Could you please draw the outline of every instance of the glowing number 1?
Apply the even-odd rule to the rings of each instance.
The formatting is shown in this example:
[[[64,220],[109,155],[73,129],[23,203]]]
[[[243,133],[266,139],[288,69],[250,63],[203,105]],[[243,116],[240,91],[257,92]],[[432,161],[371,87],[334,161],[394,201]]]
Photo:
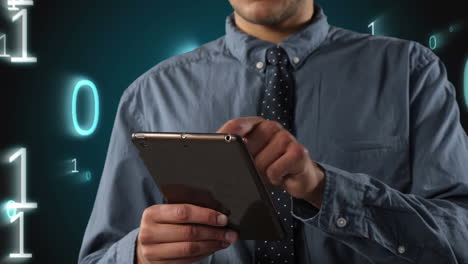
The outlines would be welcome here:
[[[20,10],[14,17],[13,15],[12,21],[14,22],[17,20],[21,17],[22,17],[22,56],[20,57],[12,57],[11,60],[12,63],[35,63],[37,62],[37,58],[33,57],[28,57],[27,46],[27,20],[28,22],[27,15],[27,10],[25,9]]]
[[[7,54],[6,53],[6,36],[5,34],[1,34],[0,37],[0,41],[4,40],[3,41],[3,53],[0,53],[0,57],[11,57]]]
[[[77,160],[75,157],[73,160],[72,158],[72,162],[74,165],[74,170],[73,168],[72,173],[77,173],[80,171],[78,170],[77,169]]]
[[[371,23],[368,25],[368,28],[371,28],[371,34],[374,35],[375,35],[375,21]]]
[[[9,215],[10,219],[10,223],[12,223],[19,219],[19,253],[10,253],[9,258],[31,258],[32,254],[28,253],[24,253],[24,212],[16,213],[16,209],[32,209],[37,208],[37,203],[28,203],[26,197],[26,148],[21,148],[15,153],[9,157],[9,162],[12,163],[19,158],[21,159],[20,166],[20,191],[21,201],[22,202],[18,203],[11,201],[7,203],[7,213],[14,209],[14,214]]]

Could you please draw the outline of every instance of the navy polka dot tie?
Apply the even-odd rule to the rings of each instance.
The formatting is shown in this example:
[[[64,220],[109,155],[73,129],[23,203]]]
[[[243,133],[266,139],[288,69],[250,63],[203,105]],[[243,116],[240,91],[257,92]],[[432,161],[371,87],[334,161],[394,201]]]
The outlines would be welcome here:
[[[293,70],[290,64],[286,53],[283,48],[277,46],[267,49],[267,54],[266,83],[261,100],[260,115],[267,120],[274,120],[282,124],[291,134],[295,135],[294,122],[294,110],[295,100],[294,79],[292,75]],[[286,232],[286,237],[284,240],[272,241],[255,241],[255,263],[267,264],[274,263],[295,263],[294,236],[294,231],[296,227],[296,223],[291,214],[290,195],[283,189],[267,186],[267,188],[277,211],[278,217]]]

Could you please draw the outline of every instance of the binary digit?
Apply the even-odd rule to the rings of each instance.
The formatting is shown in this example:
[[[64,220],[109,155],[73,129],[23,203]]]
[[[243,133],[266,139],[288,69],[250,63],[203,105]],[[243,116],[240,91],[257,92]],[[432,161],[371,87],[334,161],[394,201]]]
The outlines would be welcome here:
[[[72,162],[74,166],[73,171],[72,169],[72,173],[77,173],[80,171],[78,170],[77,169],[77,160],[75,157],[72,161]]]
[[[91,173],[90,171],[86,171],[84,175],[84,180],[87,182],[91,181],[92,175],[91,177]]]
[[[19,220],[19,253],[10,253],[9,258],[32,258],[32,253],[24,253],[24,212],[22,211],[18,213],[16,211],[17,209],[24,210],[29,209],[33,209],[37,208],[37,203],[28,203],[26,198],[27,194],[26,185],[27,185],[26,178],[27,177],[26,170],[26,148],[21,148],[10,157],[9,158],[9,162],[12,163],[19,158],[20,160],[20,202],[9,201],[6,206],[7,210],[8,217],[10,218],[10,223],[13,223],[17,220]]]
[[[6,203],[6,205],[5,209],[8,219],[9,219],[13,218],[17,213],[15,212],[17,212],[16,208],[11,208],[13,207],[12,205],[16,203],[12,200],[11,200]]]
[[[0,58],[3,57],[10,57],[6,52],[6,34],[4,34],[0,33]]]
[[[433,36],[430,36],[429,41],[429,47],[433,50],[435,50],[437,47],[437,37],[435,35],[431,35]]]
[[[23,9],[20,11],[15,15],[14,15],[12,19],[14,23],[16,21],[20,18],[22,18],[22,23],[21,21],[22,27],[21,35],[22,37],[22,56],[20,57],[12,57],[11,60],[12,63],[35,63],[37,62],[37,58],[33,57],[28,57],[27,44],[28,40],[27,35],[28,20],[27,17],[28,14],[26,9]]]
[[[96,130],[99,119],[99,97],[97,89],[93,82],[86,80],[82,80],[77,83],[74,88],[72,98],[72,118],[73,126],[75,130],[79,135],[84,136],[88,136],[92,134]],[[82,127],[79,123],[77,115],[77,100],[80,89],[86,87],[91,91],[93,96],[94,112],[91,124],[87,129],[82,128]]]
[[[371,28],[371,34],[374,35],[375,35],[375,21],[371,23],[368,25],[368,28]]]

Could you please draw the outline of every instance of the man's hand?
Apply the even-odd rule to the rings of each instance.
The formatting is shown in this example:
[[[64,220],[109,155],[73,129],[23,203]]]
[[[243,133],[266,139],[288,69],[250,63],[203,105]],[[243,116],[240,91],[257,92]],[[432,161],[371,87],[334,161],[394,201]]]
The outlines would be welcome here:
[[[217,251],[225,248],[237,240],[238,236],[235,232],[224,228],[228,221],[226,216],[216,211],[210,209],[188,204],[157,204],[146,209],[143,214],[136,244],[136,263],[141,264],[150,264],[175,263],[179,264],[190,263],[200,260],[212,254]]]
[[[216,133],[230,133],[237,134],[244,137],[248,148],[254,159],[257,168],[259,172],[269,184],[285,189],[288,193],[294,197],[306,200],[317,208],[320,208],[324,186],[324,172],[316,163],[312,161],[306,148],[297,142],[294,136],[287,131],[281,124],[275,121],[266,120],[260,117],[247,117],[230,120],[219,129]]]

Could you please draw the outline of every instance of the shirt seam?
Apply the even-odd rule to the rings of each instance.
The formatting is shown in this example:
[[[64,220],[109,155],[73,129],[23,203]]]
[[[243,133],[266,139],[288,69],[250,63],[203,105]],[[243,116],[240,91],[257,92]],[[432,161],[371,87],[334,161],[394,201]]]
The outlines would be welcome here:
[[[141,88],[140,83],[135,83],[126,90],[123,95],[123,101],[128,100],[126,101],[137,100],[136,94],[137,90],[141,90]],[[142,130],[146,129],[144,121],[144,116],[139,107],[134,107],[134,120],[136,121],[138,128],[139,126]]]

